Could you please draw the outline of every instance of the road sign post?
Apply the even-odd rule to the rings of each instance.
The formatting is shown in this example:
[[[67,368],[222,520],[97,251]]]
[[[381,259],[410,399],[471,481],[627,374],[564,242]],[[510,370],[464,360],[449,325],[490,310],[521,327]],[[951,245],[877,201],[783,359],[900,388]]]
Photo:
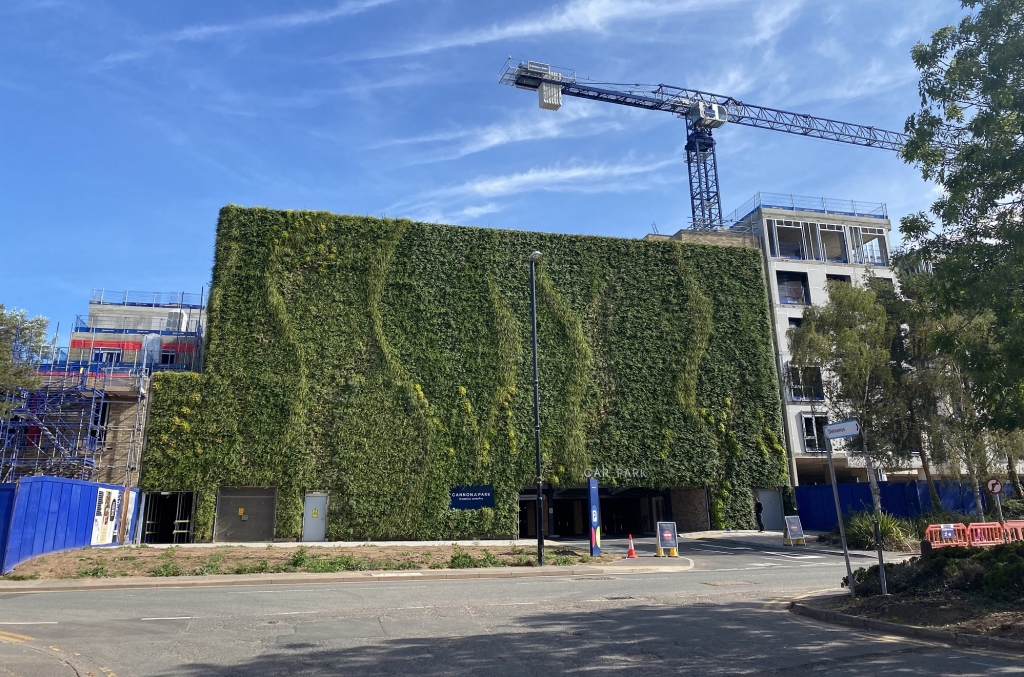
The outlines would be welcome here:
[[[826,445],[827,459],[841,539],[848,576],[848,580],[851,597],[856,598],[854,578],[848,548],[834,468],[831,445],[831,440],[857,436],[860,432],[859,425],[856,420],[849,420],[826,425],[824,430],[827,441]]]
[[[997,478],[991,478],[987,481],[986,486],[989,492],[994,495],[997,506],[999,521],[1001,525],[1004,521],[1003,514],[1001,508],[1001,497],[1003,489],[1002,482]]]

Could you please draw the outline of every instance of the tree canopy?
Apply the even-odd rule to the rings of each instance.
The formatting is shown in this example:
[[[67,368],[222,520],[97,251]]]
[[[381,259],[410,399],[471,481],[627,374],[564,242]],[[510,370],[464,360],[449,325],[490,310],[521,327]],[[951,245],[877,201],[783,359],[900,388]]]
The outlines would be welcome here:
[[[40,316],[29,318],[24,310],[13,309],[9,311],[0,303],[0,417],[5,416],[10,409],[9,396],[16,393],[18,389],[30,389],[36,387],[37,383],[34,366],[36,359],[45,349],[48,320]]]

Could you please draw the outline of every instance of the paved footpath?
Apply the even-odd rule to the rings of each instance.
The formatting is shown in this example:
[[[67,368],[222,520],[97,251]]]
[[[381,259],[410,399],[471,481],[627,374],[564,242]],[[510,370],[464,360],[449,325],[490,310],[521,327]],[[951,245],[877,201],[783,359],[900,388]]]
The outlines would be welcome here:
[[[356,675],[653,675],[991,675],[1024,674],[1024,664],[1019,655],[961,649],[823,624],[785,612],[782,600],[811,593],[838,592],[837,583],[844,570],[843,559],[828,548],[785,549],[742,536],[688,541],[675,567],[644,574],[619,573],[607,566],[600,574],[457,580],[401,580],[293,585],[241,585],[211,588],[125,589],[46,593],[0,592],[0,676],[85,675],[101,676]],[[655,559],[642,557],[633,563],[655,563]]]

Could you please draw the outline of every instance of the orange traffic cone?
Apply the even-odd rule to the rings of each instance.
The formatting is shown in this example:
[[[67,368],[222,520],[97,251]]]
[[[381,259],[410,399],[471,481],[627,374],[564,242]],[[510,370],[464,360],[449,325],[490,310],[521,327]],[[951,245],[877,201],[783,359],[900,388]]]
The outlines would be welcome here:
[[[633,541],[631,533],[629,536],[627,558],[636,558],[638,557],[635,551]]]

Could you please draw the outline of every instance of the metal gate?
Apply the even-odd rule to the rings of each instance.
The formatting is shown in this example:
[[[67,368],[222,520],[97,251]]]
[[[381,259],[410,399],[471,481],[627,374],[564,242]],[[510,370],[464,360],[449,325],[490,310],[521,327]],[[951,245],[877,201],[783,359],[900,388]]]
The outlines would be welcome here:
[[[308,542],[326,541],[328,494],[316,492],[305,493],[302,533],[302,541]]]
[[[194,492],[147,492],[145,496],[145,510],[143,530],[141,539],[143,543],[165,544],[192,543],[195,505]]]
[[[221,487],[218,493],[214,540],[220,542],[235,542],[272,541],[274,536],[276,521],[276,487],[267,488],[245,487]]]

